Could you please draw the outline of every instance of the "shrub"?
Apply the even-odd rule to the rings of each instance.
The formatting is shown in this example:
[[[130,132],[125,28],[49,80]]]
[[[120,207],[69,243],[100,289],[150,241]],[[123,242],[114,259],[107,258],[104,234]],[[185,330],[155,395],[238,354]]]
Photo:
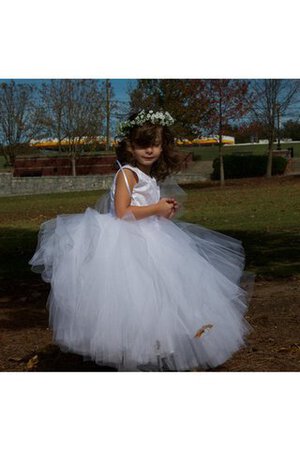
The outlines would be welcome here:
[[[224,169],[225,179],[255,177],[264,176],[266,172],[268,155],[223,155]],[[276,175],[283,174],[287,164],[287,160],[283,157],[279,156],[273,156],[272,163],[272,175]],[[218,157],[213,160],[213,172],[211,175],[212,180],[220,180],[220,158]]]
[[[198,154],[194,152],[193,155],[193,160],[196,161],[201,161],[202,159],[202,155],[200,154]]]

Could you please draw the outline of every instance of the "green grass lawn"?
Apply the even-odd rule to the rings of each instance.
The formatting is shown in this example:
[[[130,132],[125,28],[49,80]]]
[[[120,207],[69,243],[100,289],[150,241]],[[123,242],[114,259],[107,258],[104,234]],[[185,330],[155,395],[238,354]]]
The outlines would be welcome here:
[[[300,214],[300,179],[296,177],[273,177],[272,180],[249,179],[228,181],[225,189],[221,190],[216,183],[210,186],[196,185],[182,186],[188,195],[184,215],[179,219],[207,227],[242,240],[246,251],[246,269],[256,272],[258,276],[269,278],[288,277],[300,272],[299,256],[300,252],[299,222]],[[36,247],[38,230],[41,223],[60,214],[83,213],[87,207],[94,207],[96,201],[103,192],[97,191],[77,192],[0,198],[1,217],[0,222],[0,250],[3,262],[0,268],[0,278],[12,281],[16,277],[31,278],[39,276],[30,271],[28,263]]]

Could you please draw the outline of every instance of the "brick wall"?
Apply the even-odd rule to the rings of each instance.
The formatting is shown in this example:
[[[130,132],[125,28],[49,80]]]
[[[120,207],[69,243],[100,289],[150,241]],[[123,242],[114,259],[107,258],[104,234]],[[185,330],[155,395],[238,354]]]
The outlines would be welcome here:
[[[38,156],[27,157],[19,156],[15,160],[13,175],[15,177],[29,177],[67,175],[72,175],[72,164],[70,158],[63,156],[42,157]],[[103,155],[99,156],[83,155],[76,160],[76,175],[83,175],[110,174],[114,172],[114,163],[117,158],[113,155]]]

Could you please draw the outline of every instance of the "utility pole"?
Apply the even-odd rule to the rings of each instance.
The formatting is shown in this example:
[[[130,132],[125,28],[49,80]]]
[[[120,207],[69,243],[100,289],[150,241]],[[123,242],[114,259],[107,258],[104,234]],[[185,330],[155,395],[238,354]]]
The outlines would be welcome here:
[[[108,78],[106,81],[106,116],[107,120],[106,125],[106,151],[108,152],[110,148],[110,92],[111,86],[110,81]]]
[[[281,150],[280,137],[280,105],[277,104],[277,150]]]

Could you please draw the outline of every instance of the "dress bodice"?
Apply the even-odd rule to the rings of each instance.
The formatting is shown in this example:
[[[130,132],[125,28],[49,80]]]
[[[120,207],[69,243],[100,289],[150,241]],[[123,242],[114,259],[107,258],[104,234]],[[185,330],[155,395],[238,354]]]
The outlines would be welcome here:
[[[116,178],[118,173],[125,168],[129,168],[136,173],[138,177],[138,181],[133,188],[131,195],[131,205],[138,206],[144,206],[156,203],[160,200],[160,189],[155,178],[148,175],[138,168],[129,164],[126,164],[119,169],[114,178],[112,186],[110,192],[110,211],[115,214],[114,201],[115,192],[116,184]],[[125,171],[123,174],[126,177]]]

